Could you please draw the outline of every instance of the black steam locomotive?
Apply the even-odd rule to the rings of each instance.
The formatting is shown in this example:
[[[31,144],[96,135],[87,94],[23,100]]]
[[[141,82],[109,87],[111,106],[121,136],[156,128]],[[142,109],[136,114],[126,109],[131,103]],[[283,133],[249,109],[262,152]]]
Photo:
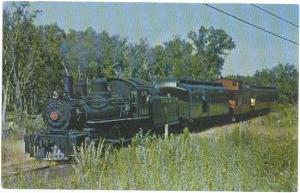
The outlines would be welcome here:
[[[275,88],[268,87],[243,86],[238,80],[223,79],[212,81],[176,80],[169,80],[160,82],[153,85],[147,82],[136,79],[125,80],[116,78],[107,80],[104,78],[98,78],[92,81],[90,87],[90,92],[88,92],[88,87],[85,81],[79,81],[75,86],[73,92],[73,82],[71,76],[64,76],[64,93],[54,91],[51,99],[49,100],[44,113],[44,120],[47,125],[47,128],[25,136],[25,152],[38,159],[49,160],[67,160],[73,153],[73,147],[78,146],[85,142],[97,141],[100,138],[105,138],[105,141],[114,143],[121,142],[127,142],[142,128],[146,130],[150,129],[154,132],[162,133],[164,126],[185,127],[198,120],[220,118],[234,120],[240,116],[256,112],[268,111],[270,107],[277,99],[277,93]]]

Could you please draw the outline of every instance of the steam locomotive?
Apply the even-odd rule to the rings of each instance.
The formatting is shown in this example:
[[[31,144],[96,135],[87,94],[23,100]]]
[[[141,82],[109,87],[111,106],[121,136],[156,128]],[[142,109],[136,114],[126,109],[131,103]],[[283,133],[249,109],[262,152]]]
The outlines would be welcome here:
[[[66,160],[73,155],[73,147],[78,146],[85,142],[97,141],[100,138],[104,138],[106,142],[116,143],[121,142],[128,142],[141,128],[159,133],[163,131],[165,126],[176,127],[181,128],[199,120],[214,119],[220,118],[234,121],[241,116],[256,112],[268,111],[271,105],[277,101],[277,92],[275,87],[244,86],[239,80],[225,79],[221,79],[214,81],[176,80],[166,80],[154,84],[133,78],[128,80],[116,78],[107,80],[103,77],[92,80],[89,90],[87,83],[81,80],[75,85],[73,91],[73,81],[71,76],[64,76],[64,93],[54,91],[46,106],[43,117],[47,127],[32,134],[25,135],[25,152],[38,159],[47,160]]]

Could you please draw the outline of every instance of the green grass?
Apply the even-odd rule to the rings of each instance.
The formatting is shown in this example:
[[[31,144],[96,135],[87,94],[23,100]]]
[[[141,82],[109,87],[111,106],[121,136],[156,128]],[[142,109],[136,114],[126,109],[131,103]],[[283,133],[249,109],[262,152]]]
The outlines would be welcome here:
[[[118,148],[105,147],[102,143],[96,148],[91,145],[82,147],[76,154],[72,172],[69,175],[70,181],[68,188],[91,189],[158,190],[199,190],[216,191],[220,190],[231,191],[297,191],[297,109],[292,106],[279,106],[280,112],[273,112],[268,115],[243,122],[220,127],[198,134],[191,134],[186,130],[182,135],[172,135],[167,138],[162,137],[148,136],[136,137],[129,147]],[[37,183],[35,187],[31,185],[30,188],[41,188],[45,186],[55,188],[67,188],[63,183],[59,183],[60,179],[58,178],[56,183],[48,181]],[[27,187],[25,186],[17,186],[26,180],[24,178],[7,187]]]

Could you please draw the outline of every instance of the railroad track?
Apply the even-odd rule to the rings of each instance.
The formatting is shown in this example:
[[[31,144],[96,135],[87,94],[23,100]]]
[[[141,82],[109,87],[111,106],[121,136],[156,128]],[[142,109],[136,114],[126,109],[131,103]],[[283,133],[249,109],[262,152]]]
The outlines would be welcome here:
[[[4,178],[21,175],[22,174],[24,175],[31,172],[36,172],[41,170],[45,170],[51,168],[55,169],[56,168],[63,165],[66,165],[71,164],[65,161],[53,161],[49,162],[32,160],[33,161],[29,161],[22,163],[9,165],[2,167],[2,178]]]

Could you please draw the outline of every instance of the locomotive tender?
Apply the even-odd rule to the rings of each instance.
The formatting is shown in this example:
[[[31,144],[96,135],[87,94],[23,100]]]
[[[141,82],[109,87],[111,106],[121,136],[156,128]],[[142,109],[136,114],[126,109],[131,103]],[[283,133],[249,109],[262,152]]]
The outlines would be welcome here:
[[[49,160],[67,160],[73,153],[73,147],[78,146],[85,142],[97,141],[100,138],[105,138],[105,142],[124,142],[128,141],[142,128],[146,130],[150,129],[154,132],[161,133],[165,125],[173,125],[180,128],[188,126],[193,122],[200,120],[221,118],[224,119],[229,119],[233,121],[240,116],[259,112],[268,111],[271,105],[276,102],[277,96],[276,88],[268,87],[242,86],[240,81],[228,79],[222,79],[214,81],[174,80],[168,80],[157,83],[154,85],[144,81],[136,79],[131,79],[127,80],[115,78],[107,80],[104,78],[98,78],[92,81],[89,93],[86,81],[79,81],[75,86],[75,91],[73,91],[73,81],[71,76],[64,76],[64,92],[60,94],[54,90],[52,98],[47,103],[43,117],[46,124],[47,128],[25,136],[25,152],[38,159]]]

